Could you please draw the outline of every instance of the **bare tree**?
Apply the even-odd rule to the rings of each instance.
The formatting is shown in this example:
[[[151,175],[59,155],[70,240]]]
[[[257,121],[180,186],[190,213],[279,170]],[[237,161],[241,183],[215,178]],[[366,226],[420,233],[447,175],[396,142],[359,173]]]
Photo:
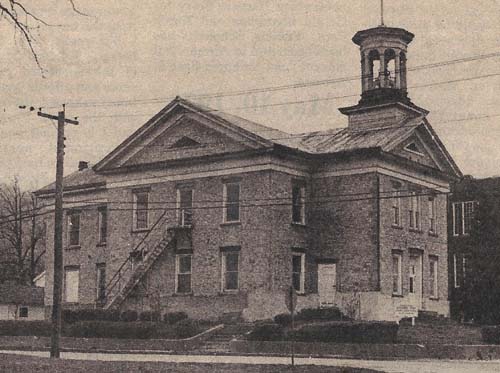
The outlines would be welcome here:
[[[38,206],[36,196],[28,192],[22,191],[16,178],[10,185],[5,185],[0,188],[0,207],[1,211],[0,226],[0,254],[3,258],[2,265],[4,274],[11,279],[19,282],[32,284],[33,280],[36,276],[37,269],[45,252],[44,244],[45,228],[43,224],[39,221],[39,213],[40,209]]]
[[[45,71],[42,66],[39,56],[35,47],[36,41],[35,33],[34,31],[42,26],[57,26],[59,25],[49,23],[42,17],[36,14],[26,5],[24,0],[0,0],[0,21],[3,19],[7,21],[11,24],[15,31],[18,31],[28,48],[43,76]],[[74,0],[67,0],[69,5],[76,14],[83,16],[89,16],[78,9],[75,4]]]

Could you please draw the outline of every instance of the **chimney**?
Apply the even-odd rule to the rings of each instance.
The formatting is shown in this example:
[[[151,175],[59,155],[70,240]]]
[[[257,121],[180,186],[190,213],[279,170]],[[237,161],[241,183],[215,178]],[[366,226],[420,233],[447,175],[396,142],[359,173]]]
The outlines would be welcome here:
[[[89,164],[89,162],[85,161],[79,161],[78,166],[78,170],[81,171],[82,171],[88,168]]]

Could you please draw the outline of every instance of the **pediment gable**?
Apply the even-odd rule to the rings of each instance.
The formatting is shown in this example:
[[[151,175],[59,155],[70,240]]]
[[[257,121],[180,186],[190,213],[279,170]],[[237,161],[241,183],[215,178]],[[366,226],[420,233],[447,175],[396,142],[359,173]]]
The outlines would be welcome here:
[[[176,98],[110,153],[93,168],[97,171],[103,171],[128,166],[132,166],[214,155],[270,147],[274,144],[260,136],[254,131],[244,128],[229,120],[227,116],[218,115],[217,111],[202,107],[180,98]]]
[[[453,177],[460,177],[461,173],[442,143],[426,119],[423,119],[420,125],[415,126],[411,129],[403,136],[397,139],[387,146],[385,150],[400,157],[404,158],[431,168],[439,170]]]

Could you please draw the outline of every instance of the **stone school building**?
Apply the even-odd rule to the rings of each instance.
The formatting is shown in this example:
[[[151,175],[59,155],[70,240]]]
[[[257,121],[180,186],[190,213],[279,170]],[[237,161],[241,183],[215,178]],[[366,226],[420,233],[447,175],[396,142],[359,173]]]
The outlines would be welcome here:
[[[412,103],[407,94],[407,48],[414,35],[403,29],[381,26],[356,33],[353,40],[361,49],[362,94],[358,105],[339,109],[347,117],[348,127],[301,134],[290,134],[177,97],[97,164],[80,163],[79,170],[65,177],[64,307],[95,307],[143,310],[184,311],[194,318],[212,319],[227,315],[236,315],[248,320],[265,319],[286,311],[286,295],[292,285],[298,294],[298,308],[337,306],[357,319],[394,320],[398,306],[412,305],[419,309],[448,315],[447,198],[450,182],[462,174],[425,117],[428,112]],[[46,304],[52,304],[52,258],[48,255]],[[50,204],[54,197],[54,184],[37,191],[40,201]],[[48,216],[47,230],[53,230],[53,217]],[[48,235],[47,247],[53,247],[52,236]]]

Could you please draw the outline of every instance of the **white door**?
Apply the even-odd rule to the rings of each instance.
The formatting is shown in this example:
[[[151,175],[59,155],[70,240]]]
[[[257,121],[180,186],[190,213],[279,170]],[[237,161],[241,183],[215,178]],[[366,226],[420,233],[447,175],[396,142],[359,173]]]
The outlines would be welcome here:
[[[332,307],[334,306],[336,291],[336,264],[318,264],[318,288],[320,304],[320,307]]]
[[[418,309],[422,309],[422,255],[410,255],[409,272],[409,296],[413,305],[415,305]]]

